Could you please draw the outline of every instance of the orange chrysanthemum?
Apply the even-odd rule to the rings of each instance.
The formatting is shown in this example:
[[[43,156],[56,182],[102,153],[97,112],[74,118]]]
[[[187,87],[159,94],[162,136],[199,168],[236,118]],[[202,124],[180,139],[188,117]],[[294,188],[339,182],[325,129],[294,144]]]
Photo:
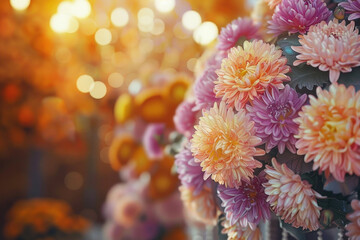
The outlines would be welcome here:
[[[227,234],[228,238],[226,239],[231,240],[244,240],[242,239],[251,240],[261,240],[262,238],[261,232],[258,226],[257,228],[253,229],[252,230],[250,226],[244,227],[240,225],[242,224],[237,223],[233,225],[230,225],[230,223],[227,219],[222,222],[223,227],[222,234]]]
[[[215,181],[228,187],[237,188],[241,186],[241,181],[245,181],[249,182],[253,175],[254,169],[263,166],[260,162],[254,159],[254,156],[264,155],[264,151],[254,147],[261,143],[261,139],[255,136],[254,122],[245,114],[245,110],[241,110],[235,115],[232,108],[227,109],[225,103],[221,102],[219,107],[215,102],[214,107],[207,111],[203,111],[203,116],[200,118],[199,125],[195,126],[196,131],[191,142],[191,150],[196,161],[201,162],[200,166],[204,172],[204,180],[210,176]]]
[[[294,120],[299,126],[299,134],[294,136],[299,139],[295,145],[298,149],[297,153],[300,155],[305,155],[305,162],[314,161],[313,169],[319,169],[322,171],[330,171],[336,180],[343,182],[346,173],[360,175],[360,92],[355,93],[354,87],[347,88],[343,85],[331,85],[329,91],[323,90],[319,87],[317,89],[317,98],[310,96],[310,105],[304,106],[299,113],[300,117]]]
[[[205,188],[198,194],[194,194],[194,189],[183,186],[180,186],[179,189],[181,194],[181,198],[190,216],[196,220],[209,225],[216,225],[217,221],[217,217],[218,215],[216,205],[211,189]]]
[[[360,66],[360,37],[353,21],[349,25],[345,26],[345,21],[338,23],[337,19],[332,20],[328,24],[324,21],[316,25],[311,26],[307,34],[299,36],[300,40],[301,46],[292,46],[293,50],[301,54],[297,55],[298,60],[294,61],[294,67],[304,62],[314,67],[318,67],[322,71],[329,71],[329,78],[332,83],[337,82],[341,72],[351,72],[353,67]]]
[[[268,182],[263,184],[265,188],[265,192],[268,196],[267,200],[275,213],[279,216],[287,223],[291,224],[296,228],[301,227],[313,231],[319,229],[319,220],[321,207],[318,206],[316,198],[323,198],[321,195],[312,189],[310,184],[306,181],[302,181],[300,176],[296,174],[284,164],[280,165],[273,157],[272,162],[273,168],[267,165],[265,171]]]
[[[221,69],[216,71],[218,78],[215,82],[214,92],[216,93],[216,97],[221,97],[230,107],[234,107],[238,111],[243,108],[246,103],[264,93],[267,87],[271,85],[280,89],[284,88],[283,81],[289,81],[290,79],[286,74],[291,69],[286,65],[287,59],[281,55],[283,54],[281,50],[276,49],[275,45],[266,43],[261,40],[256,40],[252,42],[245,41],[242,48],[241,46],[231,48],[228,57],[222,60]]]

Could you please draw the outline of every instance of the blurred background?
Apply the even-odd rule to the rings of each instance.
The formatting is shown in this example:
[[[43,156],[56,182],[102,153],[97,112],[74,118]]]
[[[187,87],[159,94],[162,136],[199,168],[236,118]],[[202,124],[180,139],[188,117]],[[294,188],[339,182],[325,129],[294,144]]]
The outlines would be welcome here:
[[[200,1],[192,0],[1,0],[0,5],[0,204],[0,215],[1,239],[185,239],[186,233],[178,193],[178,179],[172,168],[174,147],[182,138],[174,132],[173,117],[177,106],[191,89],[191,84],[197,75],[193,73],[201,67],[201,57],[209,55],[221,28],[237,17],[247,15],[254,1],[231,0],[227,1],[215,0]],[[113,216],[113,211],[123,208],[131,213],[142,211],[141,215],[153,220],[143,228],[122,215]],[[155,221],[157,231],[146,236],[136,236],[123,230],[130,227],[146,233]],[[145,137],[160,132],[165,136],[160,147],[148,142]],[[128,202],[137,204],[131,206],[119,201],[125,195],[132,195]],[[179,210],[174,216],[168,216],[166,208]],[[158,209],[150,214],[144,209]]]

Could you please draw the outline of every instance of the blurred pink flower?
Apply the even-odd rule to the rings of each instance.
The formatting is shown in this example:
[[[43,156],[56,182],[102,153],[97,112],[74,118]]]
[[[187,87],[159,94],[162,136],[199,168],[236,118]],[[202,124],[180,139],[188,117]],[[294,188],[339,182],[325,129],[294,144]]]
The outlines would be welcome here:
[[[347,12],[348,13],[350,13],[348,20],[354,20],[360,18],[360,0],[346,0],[348,1],[339,3],[339,6],[343,7]]]
[[[339,24],[337,18],[327,23],[324,21],[315,26],[311,26],[307,35],[299,35],[301,46],[293,46],[292,49],[300,54],[296,56],[298,60],[294,61],[294,67],[304,62],[313,67],[317,67],[322,71],[329,71],[329,77],[331,82],[333,83],[337,82],[341,72],[351,72],[353,67],[360,66],[360,37],[353,21],[349,25],[345,26],[345,21],[340,22]]]
[[[304,34],[308,31],[310,26],[317,24],[324,20],[327,21],[331,14],[325,3],[321,0],[314,0],[310,1],[306,0],[283,0],[276,8],[271,20],[269,21],[268,32],[277,36],[284,32],[293,33],[298,33]]]
[[[195,111],[204,109],[208,109],[212,107],[213,106],[215,102],[220,102],[221,98],[216,98],[214,91],[215,82],[217,79],[217,75],[215,72],[215,68],[210,67],[206,69],[200,77],[195,81],[194,88],[195,101],[196,105],[193,110]]]
[[[184,101],[177,107],[175,115],[173,119],[177,131],[184,135],[186,137],[190,139],[195,130],[194,127],[196,120],[196,111],[192,111],[195,106],[195,102]]]
[[[139,196],[134,195],[130,194],[129,196],[128,194],[118,199],[114,211],[114,219],[118,224],[127,228],[129,228],[133,227],[138,220],[145,208],[144,202],[141,200]]]
[[[158,159],[162,158],[163,154],[163,151],[161,142],[163,141],[165,129],[165,125],[162,123],[157,123],[155,124],[149,124],[145,131],[144,135],[143,136],[143,143],[146,153],[150,159]]]
[[[268,152],[273,148],[277,146],[280,153],[284,153],[285,147],[293,153],[296,153],[295,144],[296,140],[294,134],[298,134],[298,125],[292,120],[298,117],[298,112],[306,100],[306,94],[299,97],[296,91],[286,85],[285,89],[281,90],[274,88],[268,88],[264,94],[260,98],[254,99],[251,105],[247,105],[246,107],[252,120],[255,122],[256,131],[256,135],[262,139],[262,142],[266,143],[266,151]]]
[[[204,172],[203,172],[199,162],[195,162],[194,158],[190,149],[190,144],[187,144],[175,157],[175,164],[182,185],[193,188],[194,194],[196,195],[200,193],[205,185],[210,186],[210,179],[204,180]]]
[[[221,29],[220,36],[219,34],[218,40],[217,49],[224,51],[226,51],[230,49],[235,46],[240,39],[246,40],[261,39],[261,36],[259,31],[260,29],[260,24],[256,24],[252,19],[248,18],[243,18],[239,17],[239,18],[234,20],[225,27]]]
[[[184,221],[183,210],[183,206],[179,191],[176,191],[175,193],[165,199],[164,199],[160,201],[156,201],[153,205],[154,212],[156,217],[159,221],[162,224],[166,226],[173,226],[182,224]]]

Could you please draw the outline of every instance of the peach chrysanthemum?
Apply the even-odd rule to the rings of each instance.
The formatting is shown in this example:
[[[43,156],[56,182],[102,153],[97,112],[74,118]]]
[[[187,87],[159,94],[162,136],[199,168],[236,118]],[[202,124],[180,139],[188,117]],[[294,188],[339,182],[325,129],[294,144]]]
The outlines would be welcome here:
[[[360,91],[356,93],[353,86],[347,88],[343,85],[330,85],[329,91],[323,90],[319,87],[317,89],[317,98],[310,96],[310,105],[303,106],[298,118],[293,121],[299,124],[299,133],[294,137],[299,139],[295,145],[298,149],[297,154],[305,156],[304,162],[314,161],[313,169],[319,169],[322,171],[330,171],[336,180],[343,182],[346,173],[360,175]]]
[[[310,66],[317,67],[322,71],[329,71],[329,78],[332,83],[337,82],[341,72],[351,72],[353,67],[360,66],[360,37],[358,29],[355,28],[354,22],[352,22],[346,26],[344,20],[339,24],[337,19],[332,20],[328,24],[324,21],[316,25],[311,26],[307,34],[299,36],[300,40],[301,46],[292,46],[293,50],[301,54],[297,55],[298,60],[294,61],[294,67],[304,62]]]
[[[350,223],[345,226],[346,230],[347,230],[346,235],[347,236],[349,237],[349,240],[355,240],[360,238],[360,201],[356,199],[355,199],[351,201],[351,206],[354,211],[346,216]]]
[[[188,213],[193,219],[209,225],[216,225],[218,215],[215,200],[212,193],[211,189],[204,187],[201,192],[197,194],[194,194],[194,189],[190,187],[180,186],[179,189],[181,194],[181,198]]]
[[[279,216],[287,223],[291,224],[296,228],[301,227],[313,231],[319,229],[319,220],[321,207],[318,206],[316,198],[323,198],[321,195],[312,189],[310,184],[306,181],[302,181],[300,176],[296,174],[284,164],[280,165],[273,157],[272,162],[273,167],[266,166],[265,172],[267,173],[266,177],[269,181],[263,184],[265,188],[265,192],[268,196],[267,200],[275,213]]]
[[[222,232],[223,234],[227,234],[228,238],[226,239],[231,240],[244,240],[242,239],[251,240],[261,240],[262,238],[261,232],[258,226],[254,229],[253,229],[249,226],[245,227],[241,226],[238,222],[233,225],[232,226],[228,220],[224,220],[222,223],[223,227]]]
[[[204,172],[204,180],[210,176],[215,181],[221,184],[225,184],[226,187],[237,188],[241,186],[241,181],[250,182],[250,178],[252,178],[254,169],[263,166],[260,162],[254,159],[254,156],[264,155],[264,151],[254,147],[261,143],[261,139],[255,136],[254,122],[245,114],[245,110],[241,110],[235,115],[232,108],[228,108],[223,101],[219,106],[215,102],[214,107],[207,111],[203,111],[203,115],[200,119],[199,123],[195,128],[196,130],[191,141],[191,150],[196,161],[199,162]]]
[[[281,0],[265,0],[268,4],[271,9],[273,9],[283,1]]]
[[[266,88],[271,85],[280,89],[284,88],[283,81],[289,81],[290,79],[286,74],[291,69],[286,65],[287,59],[281,55],[283,54],[281,50],[276,49],[275,45],[266,43],[261,40],[255,40],[252,42],[245,41],[242,48],[241,46],[231,48],[228,57],[222,60],[221,69],[216,71],[218,78],[215,82],[214,92],[216,93],[216,97],[221,97],[230,107],[234,107],[238,111],[244,107],[248,100],[252,100],[265,92]]]

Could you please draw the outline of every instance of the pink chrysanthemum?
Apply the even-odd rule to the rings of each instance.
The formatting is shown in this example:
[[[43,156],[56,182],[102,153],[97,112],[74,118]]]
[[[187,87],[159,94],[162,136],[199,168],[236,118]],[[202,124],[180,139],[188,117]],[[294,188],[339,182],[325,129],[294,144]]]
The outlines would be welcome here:
[[[252,178],[250,183],[243,182],[241,187],[237,188],[226,188],[225,186],[221,185],[218,186],[218,195],[222,202],[222,206],[225,207],[225,211],[226,217],[230,222],[231,226],[239,222],[242,227],[245,227],[251,224],[256,226],[261,220],[265,220],[270,219],[270,207],[266,200],[267,196],[264,191],[263,183],[267,181],[263,174]]]
[[[219,102],[221,100],[220,98],[216,98],[214,91],[215,82],[217,79],[217,75],[215,72],[215,68],[209,67],[211,68],[206,69],[202,75],[197,79],[194,85],[194,89],[195,101],[196,105],[193,110],[195,111],[204,109],[208,109],[212,107],[213,106],[215,102]]]
[[[294,136],[299,139],[296,143],[299,155],[305,155],[305,162],[314,161],[313,170],[318,168],[322,171],[330,171],[336,180],[343,182],[346,173],[360,175],[360,92],[356,93],[353,86],[347,88],[343,85],[331,85],[329,91],[323,90],[319,87],[317,89],[317,98],[310,96],[310,105],[303,106],[302,111],[298,113],[300,117],[294,120],[299,124],[299,134]]]
[[[127,195],[120,198],[119,198],[114,211],[114,219],[119,225],[130,228],[131,227],[137,222],[140,216],[144,210],[145,206],[140,197],[141,196],[135,195]]]
[[[180,180],[182,184],[186,187],[190,187],[194,189],[194,194],[196,195],[200,193],[205,185],[210,186],[210,179],[204,181],[204,173],[201,168],[200,163],[194,161],[194,158],[190,150],[190,144],[187,144],[175,157],[175,163]]]
[[[196,161],[201,162],[201,167],[204,172],[204,180],[210,176],[215,181],[219,183],[232,188],[236,188],[240,187],[243,181],[250,182],[250,178],[252,178],[254,169],[263,166],[260,162],[254,159],[254,156],[264,155],[264,151],[254,147],[261,143],[261,139],[255,136],[254,122],[245,114],[245,110],[241,110],[235,115],[232,108],[227,108],[224,102],[221,102],[219,108],[216,102],[213,107],[208,111],[203,111],[203,117],[200,118],[199,125],[195,126],[196,131],[191,141],[191,149]]]
[[[273,9],[283,1],[281,0],[265,0],[268,4],[271,9]]]
[[[147,154],[149,158],[154,159],[158,159],[162,158],[163,154],[161,143],[164,133],[165,129],[165,125],[161,123],[156,123],[158,124],[150,124],[146,129],[143,138],[143,144]]]
[[[223,59],[220,69],[216,71],[219,80],[215,81],[215,86],[214,90],[217,97],[221,97],[230,107],[234,107],[238,111],[244,107],[248,100],[252,100],[264,93],[267,87],[272,86],[280,89],[284,88],[283,81],[289,81],[290,79],[286,74],[291,69],[286,65],[287,61],[285,57],[282,57],[282,51],[277,49],[273,44],[267,44],[260,40],[255,40],[252,42],[245,41],[242,48],[241,46],[235,47],[231,49],[228,58]]]
[[[196,120],[196,112],[192,110],[195,106],[195,102],[192,102],[184,101],[177,107],[175,115],[173,119],[175,124],[176,130],[188,138],[192,137],[191,136],[194,132],[194,127]]]
[[[349,240],[356,240],[360,238],[360,201],[356,199],[355,199],[351,201],[351,206],[354,211],[346,216],[350,223],[345,226],[346,230],[347,230],[346,235],[347,236],[349,237]]]
[[[269,30],[268,32],[277,36],[284,32],[305,34],[309,30],[310,26],[314,25],[328,19],[331,15],[330,11],[322,0],[314,0],[310,1],[306,0],[283,0],[276,8],[271,20],[269,22]]]
[[[296,174],[284,164],[280,165],[273,157],[272,162],[273,168],[267,165],[265,171],[267,173],[266,177],[269,181],[263,184],[265,188],[265,192],[268,196],[267,200],[275,213],[279,216],[287,223],[291,224],[296,228],[301,227],[313,231],[319,229],[319,220],[321,207],[318,206],[316,198],[323,198],[321,195],[312,189],[310,184],[306,181],[302,181],[300,176]]]
[[[224,28],[222,28],[221,32],[218,38],[217,50],[218,49],[224,51],[226,51],[230,49],[236,45],[238,41],[242,38],[245,40],[260,39],[261,37],[259,30],[260,30],[260,24],[256,24],[252,19],[248,18],[243,18],[239,18],[234,20],[230,23]]]
[[[280,90],[273,88],[268,88],[265,93],[260,98],[253,100],[252,105],[247,105],[246,108],[248,110],[250,117],[255,123],[256,130],[257,134],[256,135],[262,139],[263,143],[266,143],[266,151],[268,152],[273,148],[277,146],[280,153],[283,153],[286,148],[293,153],[296,153],[295,144],[296,140],[294,136],[298,131],[298,125],[292,120],[298,117],[298,112],[306,100],[306,94],[299,97],[296,91],[292,89],[287,85],[284,90]]]
[[[339,6],[343,7],[347,12],[348,13],[350,13],[348,20],[354,20],[360,18],[360,0],[347,0],[349,1],[339,3]]]
[[[179,189],[181,194],[181,198],[184,204],[184,205],[188,212],[188,214],[196,220],[209,225],[216,225],[218,215],[215,201],[211,191],[211,189],[205,188],[198,194],[194,194],[193,188],[189,188],[184,186],[180,186]]]
[[[315,26],[311,26],[309,32],[305,35],[299,35],[301,46],[292,46],[293,50],[301,54],[297,55],[298,60],[294,61],[294,67],[304,62],[310,66],[317,67],[322,71],[329,71],[329,78],[332,83],[337,82],[341,72],[351,72],[353,67],[360,66],[360,35],[358,35],[358,29],[354,29],[355,25],[353,21],[349,25],[345,26],[345,21],[338,23],[337,18],[327,24],[325,21]]]
[[[229,221],[225,219],[222,223],[223,227],[222,232],[223,234],[227,234],[228,238],[226,239],[231,240],[261,240],[262,238],[261,232],[259,228],[257,227],[256,226],[253,230],[250,226],[244,227],[242,226],[238,223],[231,225]]]

